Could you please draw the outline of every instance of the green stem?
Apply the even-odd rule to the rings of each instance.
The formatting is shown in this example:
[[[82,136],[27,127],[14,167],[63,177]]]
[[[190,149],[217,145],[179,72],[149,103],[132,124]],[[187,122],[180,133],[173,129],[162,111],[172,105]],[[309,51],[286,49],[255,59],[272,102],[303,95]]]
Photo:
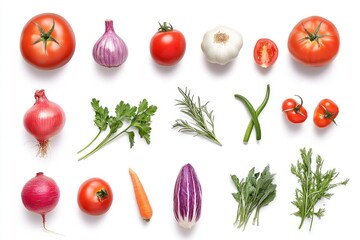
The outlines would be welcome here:
[[[104,140],[97,145],[92,151],[77,160],[83,160],[87,158],[105,146],[111,142],[119,136],[128,130],[128,129],[133,126],[130,124],[129,126],[120,132],[116,135],[112,137],[112,135],[115,133],[110,132],[104,139]]]
[[[269,99],[270,93],[270,86],[268,83],[267,87],[266,94],[264,99],[260,106],[256,109],[256,116],[258,117],[262,111],[265,107]],[[244,143],[247,143],[249,140],[252,130],[254,126],[254,123],[252,119],[249,122],[248,126],[245,133],[243,140]],[[260,140],[259,138],[258,140]]]
[[[95,142],[95,140],[99,137],[101,132],[103,131],[101,130],[100,129],[98,133],[93,140],[87,145],[76,153],[78,154],[82,152],[86,149],[94,142]]]

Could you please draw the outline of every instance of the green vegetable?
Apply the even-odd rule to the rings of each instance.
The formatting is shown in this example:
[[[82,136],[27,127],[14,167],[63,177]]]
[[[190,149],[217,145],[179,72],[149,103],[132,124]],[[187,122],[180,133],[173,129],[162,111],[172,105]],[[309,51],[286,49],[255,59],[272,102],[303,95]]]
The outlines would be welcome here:
[[[302,161],[297,160],[297,165],[291,165],[291,173],[297,177],[300,184],[300,188],[297,188],[295,192],[295,201],[292,202],[299,210],[293,214],[301,218],[299,229],[301,229],[306,218],[311,219],[309,231],[311,231],[314,216],[320,218],[324,216],[325,210],[324,208],[315,209],[316,204],[323,198],[330,199],[333,194],[328,191],[340,185],[346,185],[350,179],[336,183],[332,183],[337,177],[339,173],[334,169],[329,170],[324,173],[322,171],[324,161],[319,154],[316,158],[316,167],[314,171],[312,169],[312,149],[310,148],[307,152],[305,148],[300,149]]]
[[[109,128],[109,132],[107,136],[91,151],[78,160],[83,160],[90,156],[114,140],[121,135],[127,133],[130,144],[130,148],[134,147],[135,139],[134,141],[135,133],[130,129],[133,128],[137,129],[139,134],[141,138],[144,138],[148,145],[150,144],[151,122],[151,117],[155,114],[157,107],[153,105],[148,106],[148,101],[145,99],[140,102],[138,107],[134,106],[132,107],[128,104],[122,101],[116,106],[115,111],[115,116],[109,116],[108,108],[104,108],[99,105],[99,101],[94,98],[91,103],[92,107],[95,112],[95,117],[94,124],[98,127],[99,131],[95,138],[91,142],[78,152],[79,153],[83,151],[89,147],[97,139],[101,132],[106,131],[107,128]],[[128,122],[128,125],[124,127],[124,122]]]
[[[180,106],[180,111],[190,117],[194,122],[189,123],[187,120],[177,119],[174,125],[172,126],[173,128],[180,127],[179,132],[192,133],[196,136],[200,135],[204,137],[221,146],[223,146],[216,137],[214,129],[214,120],[213,111],[208,112],[207,105],[209,102],[203,105],[202,104],[199,96],[197,102],[194,101],[193,96],[186,88],[184,92],[182,89],[178,88],[179,91],[182,95],[184,99],[182,100],[178,100],[176,105]]]
[[[256,137],[257,140],[261,140],[261,129],[258,117],[262,111],[265,107],[269,99],[270,93],[270,86],[268,83],[267,87],[266,94],[263,101],[259,107],[255,110],[251,103],[250,103],[248,99],[241,95],[237,94],[234,95],[236,99],[237,99],[243,102],[247,108],[250,113],[252,118],[249,123],[244,136],[243,140],[244,144],[248,142],[253,128],[255,125]]]
[[[259,217],[260,209],[268,204],[273,201],[276,195],[276,186],[273,182],[274,178],[274,174],[271,174],[269,165],[261,172],[255,172],[255,168],[252,168],[249,172],[246,178],[243,178],[240,182],[236,175],[231,175],[231,178],[238,192],[232,193],[234,198],[238,203],[237,214],[236,219],[234,224],[239,228],[243,227],[243,231],[244,230],[253,211],[255,210],[255,214],[253,220],[253,224],[257,223],[259,226]]]

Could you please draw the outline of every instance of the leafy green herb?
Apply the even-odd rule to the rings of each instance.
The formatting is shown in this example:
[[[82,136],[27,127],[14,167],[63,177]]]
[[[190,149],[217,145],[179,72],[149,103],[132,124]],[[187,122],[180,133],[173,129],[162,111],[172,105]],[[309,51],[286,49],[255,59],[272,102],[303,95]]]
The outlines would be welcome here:
[[[268,83],[267,87],[266,94],[263,101],[257,109],[255,110],[251,103],[250,103],[248,99],[241,95],[237,94],[234,95],[236,99],[237,99],[243,102],[249,111],[251,115],[252,118],[249,123],[244,136],[243,140],[244,144],[248,142],[253,128],[255,125],[256,137],[257,140],[261,140],[261,129],[258,117],[262,111],[265,107],[269,99],[270,93],[270,86]]]
[[[350,179],[336,183],[332,183],[337,177],[339,173],[334,169],[329,170],[324,173],[322,171],[324,161],[319,154],[316,158],[316,167],[314,171],[312,169],[312,149],[310,148],[307,152],[305,148],[300,149],[302,161],[298,160],[296,165],[292,164],[291,167],[291,173],[297,177],[301,186],[295,190],[295,200],[291,203],[296,206],[298,211],[293,214],[301,218],[299,229],[303,226],[305,219],[309,218],[311,221],[309,231],[311,231],[314,216],[320,218],[324,216],[325,210],[324,208],[315,209],[316,204],[323,198],[330,199],[333,194],[328,191],[340,185],[346,185]]]
[[[135,133],[130,129],[133,128],[137,129],[139,134],[141,138],[144,138],[148,145],[150,144],[151,122],[151,117],[155,114],[157,107],[153,105],[148,106],[148,101],[145,99],[140,102],[138,107],[134,106],[131,107],[129,104],[122,101],[116,106],[115,111],[115,116],[109,116],[108,108],[104,108],[99,105],[99,101],[94,98],[91,103],[92,107],[95,112],[95,117],[94,124],[98,127],[99,131],[95,138],[91,142],[78,152],[79,153],[83,151],[93,144],[100,134],[102,132],[109,128],[109,132],[107,136],[91,151],[78,160],[83,160],[90,156],[114,140],[121,135],[125,133],[128,135],[129,140],[131,149],[134,145],[135,141]],[[124,123],[129,123],[127,124],[124,128]]]
[[[252,168],[249,172],[246,178],[243,178],[240,182],[236,175],[231,175],[231,178],[238,192],[232,193],[234,198],[238,203],[237,214],[236,219],[234,224],[237,225],[237,228],[242,228],[242,226],[244,231],[254,209],[255,213],[253,220],[253,224],[257,223],[259,226],[259,219],[260,209],[268,204],[273,201],[276,195],[276,186],[273,182],[274,178],[274,174],[271,174],[269,165],[264,168],[265,169],[261,172],[255,172],[255,168]]]
[[[178,127],[180,128],[179,132],[191,133],[195,136],[202,136],[221,146],[222,146],[218,140],[215,135],[214,126],[214,118],[213,111],[208,111],[207,106],[208,102],[203,105],[201,103],[200,97],[198,97],[197,101],[198,102],[194,101],[194,96],[186,88],[184,92],[181,88],[177,88],[183,97],[183,100],[178,100],[176,105],[180,106],[180,111],[190,117],[194,122],[188,122],[187,120],[177,119],[173,127],[174,128]]]

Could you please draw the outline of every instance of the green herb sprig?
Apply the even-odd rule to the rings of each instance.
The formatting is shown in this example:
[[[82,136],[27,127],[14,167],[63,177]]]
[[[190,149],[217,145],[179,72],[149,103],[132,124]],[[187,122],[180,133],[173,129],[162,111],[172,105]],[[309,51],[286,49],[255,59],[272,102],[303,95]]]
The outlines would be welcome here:
[[[81,153],[96,141],[100,134],[109,128],[109,132],[105,138],[91,151],[78,160],[83,160],[87,158],[114,140],[121,135],[127,133],[131,149],[134,145],[135,132],[130,129],[132,128],[137,129],[140,137],[145,139],[146,143],[150,145],[151,121],[151,117],[155,114],[157,107],[153,105],[148,106],[148,102],[145,98],[139,103],[138,107],[134,106],[131,107],[129,104],[122,101],[115,107],[115,115],[110,117],[108,107],[102,107],[97,99],[93,98],[91,104],[95,113],[94,123],[98,127],[99,131],[93,140],[77,153]],[[123,125],[129,123],[125,126]]]
[[[329,193],[329,190],[341,185],[346,185],[350,179],[336,183],[332,183],[337,177],[339,173],[334,168],[323,173],[322,169],[324,161],[319,154],[316,158],[316,165],[315,170],[312,170],[312,149],[310,148],[307,152],[305,148],[301,148],[300,150],[302,161],[298,160],[296,165],[292,164],[291,167],[291,173],[297,177],[301,187],[295,189],[295,199],[292,203],[298,210],[293,214],[301,218],[299,229],[303,226],[305,219],[310,219],[310,224],[309,231],[311,231],[314,217],[315,216],[319,218],[323,217],[325,212],[325,208],[314,209],[316,205],[322,198],[329,199],[333,196],[333,193]]]
[[[260,209],[268,204],[273,201],[276,196],[276,184],[273,184],[275,174],[271,174],[269,165],[264,168],[265,169],[261,172],[255,172],[255,168],[252,168],[249,172],[246,178],[243,178],[240,182],[236,175],[231,175],[231,178],[238,192],[231,193],[238,204],[236,219],[234,223],[238,228],[243,228],[244,231],[247,224],[254,210],[255,210],[255,214],[253,219],[253,223],[259,225],[259,219]]]
[[[189,123],[187,120],[177,119],[172,127],[175,128],[180,127],[179,132],[190,133],[194,134],[194,136],[202,136],[208,139],[221,147],[222,145],[217,138],[215,134],[214,127],[214,118],[213,111],[208,111],[207,106],[208,102],[202,104],[199,96],[196,103],[194,100],[194,96],[186,88],[184,92],[181,88],[177,88],[183,97],[183,100],[176,100],[177,104],[176,105],[180,106],[180,111],[190,117],[194,121]]]

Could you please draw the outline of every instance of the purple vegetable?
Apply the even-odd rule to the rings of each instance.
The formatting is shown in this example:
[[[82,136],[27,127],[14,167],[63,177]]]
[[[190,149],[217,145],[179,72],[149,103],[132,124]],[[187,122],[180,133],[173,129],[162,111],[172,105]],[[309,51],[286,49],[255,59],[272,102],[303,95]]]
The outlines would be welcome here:
[[[185,164],[181,169],[179,173],[175,184],[174,193],[173,209],[175,217],[178,223],[184,228],[189,229],[199,220],[201,214],[202,192],[201,186],[196,173],[194,169],[190,164]]]
[[[123,64],[126,60],[128,56],[128,50],[126,45],[124,41],[115,33],[112,20],[105,20],[105,32],[98,40],[95,44],[93,48],[93,57],[96,62],[101,65],[108,68],[117,67]]]

